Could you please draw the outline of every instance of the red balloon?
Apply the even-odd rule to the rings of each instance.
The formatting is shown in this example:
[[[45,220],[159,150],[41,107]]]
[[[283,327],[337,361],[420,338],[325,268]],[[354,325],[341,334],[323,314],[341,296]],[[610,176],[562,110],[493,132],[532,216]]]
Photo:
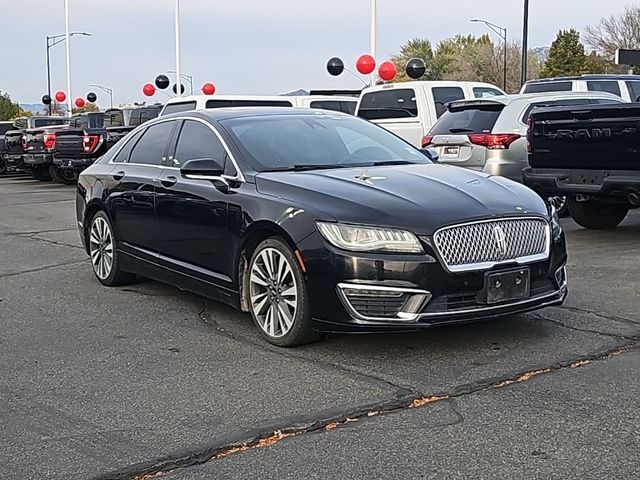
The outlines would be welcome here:
[[[205,83],[202,88],[202,90],[203,94],[208,95],[213,95],[215,92],[215,85],[211,83]]]
[[[378,71],[379,76],[382,80],[386,81],[390,81],[394,79],[397,73],[397,69],[394,63],[390,62],[391,61],[386,61],[381,64]]]
[[[356,63],[356,67],[359,72],[364,75],[367,75],[371,73],[375,70],[376,63],[374,58],[371,55],[365,54],[359,57]]]
[[[57,102],[64,102],[66,99],[66,95],[63,91],[59,91],[55,93],[55,98]]]
[[[155,86],[153,84],[149,83],[148,83],[143,86],[142,90],[144,94],[145,95],[149,97],[153,96],[155,94],[156,90]]]
[[[83,98],[76,98],[75,103],[76,107],[81,108],[85,106],[85,102]]]

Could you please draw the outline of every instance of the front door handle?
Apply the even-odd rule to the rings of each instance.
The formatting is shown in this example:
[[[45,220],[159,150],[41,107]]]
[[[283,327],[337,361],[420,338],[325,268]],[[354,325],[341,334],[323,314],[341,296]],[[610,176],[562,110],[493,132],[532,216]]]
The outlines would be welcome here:
[[[174,186],[177,182],[177,178],[174,176],[167,176],[167,177],[160,180],[162,185],[166,187],[170,187]]]
[[[125,172],[123,171],[119,171],[112,174],[112,178],[117,181],[119,181],[123,179],[125,175]]]

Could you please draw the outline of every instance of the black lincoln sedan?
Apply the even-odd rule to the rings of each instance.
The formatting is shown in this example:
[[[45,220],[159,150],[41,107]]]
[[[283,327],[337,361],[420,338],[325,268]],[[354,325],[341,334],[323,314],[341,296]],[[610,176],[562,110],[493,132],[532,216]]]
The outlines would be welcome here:
[[[126,284],[140,274],[250,312],[260,332],[275,345],[290,346],[311,342],[325,332],[409,330],[513,314],[562,303],[567,295],[565,238],[553,209],[531,190],[510,180],[432,162],[427,155],[389,132],[362,119],[338,113],[314,110],[237,108],[178,113],[143,124],[79,176],[76,219],[97,280],[108,286]]]

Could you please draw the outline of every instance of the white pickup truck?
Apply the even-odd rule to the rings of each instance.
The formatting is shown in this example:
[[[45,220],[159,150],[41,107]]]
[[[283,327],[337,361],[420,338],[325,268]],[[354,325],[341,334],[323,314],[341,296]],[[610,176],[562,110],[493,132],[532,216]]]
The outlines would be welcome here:
[[[370,87],[363,90],[356,107],[356,115],[371,121],[403,138],[420,149],[422,139],[428,132],[436,121],[446,110],[446,104],[456,100],[480,98],[505,94],[500,88],[491,84],[476,82],[442,81],[415,81],[411,82],[393,83]]]

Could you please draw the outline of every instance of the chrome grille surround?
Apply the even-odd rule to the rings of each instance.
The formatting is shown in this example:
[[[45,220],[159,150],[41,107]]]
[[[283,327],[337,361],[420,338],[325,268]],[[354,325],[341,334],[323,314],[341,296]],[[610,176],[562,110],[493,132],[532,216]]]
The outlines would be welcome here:
[[[515,262],[522,264],[545,260],[550,256],[550,223],[541,217],[513,217],[509,218],[494,219],[455,225],[444,227],[436,231],[433,238],[435,247],[443,262],[446,269],[451,272],[457,272],[488,269],[502,263]]]

